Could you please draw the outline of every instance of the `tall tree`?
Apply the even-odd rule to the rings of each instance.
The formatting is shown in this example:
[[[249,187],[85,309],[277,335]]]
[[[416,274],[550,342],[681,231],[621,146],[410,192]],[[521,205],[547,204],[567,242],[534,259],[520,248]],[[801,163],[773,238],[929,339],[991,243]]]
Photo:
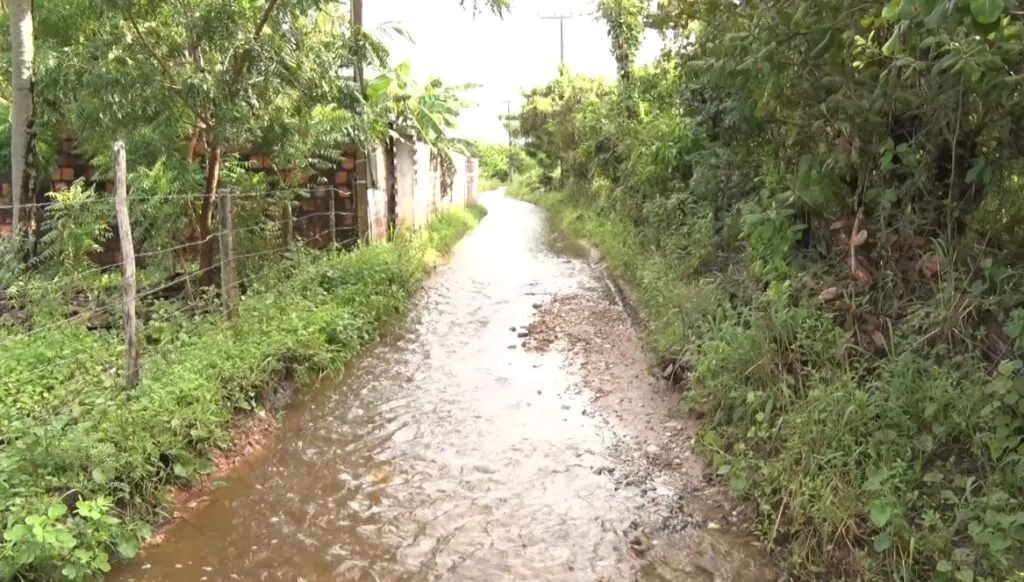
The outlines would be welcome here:
[[[31,199],[34,192],[37,175],[35,160],[35,142],[34,71],[33,67],[34,55],[33,0],[8,0],[9,15],[12,44],[11,61],[12,67],[11,150],[12,202],[12,231],[15,236],[20,235],[21,225],[22,203]]]

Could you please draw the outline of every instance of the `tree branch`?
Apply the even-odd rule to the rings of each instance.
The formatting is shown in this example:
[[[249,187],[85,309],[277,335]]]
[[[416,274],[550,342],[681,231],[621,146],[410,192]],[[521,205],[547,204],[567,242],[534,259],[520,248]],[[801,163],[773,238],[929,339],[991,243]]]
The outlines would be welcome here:
[[[253,37],[253,41],[258,40],[262,33],[274,9],[280,1],[278,0],[270,0],[261,17],[254,31]]]
[[[127,18],[132,28],[142,43],[145,49],[157,63],[171,88],[177,90],[181,90],[174,77],[171,72],[169,65],[162,60],[141,30],[134,16],[133,12],[129,9],[127,11]]]

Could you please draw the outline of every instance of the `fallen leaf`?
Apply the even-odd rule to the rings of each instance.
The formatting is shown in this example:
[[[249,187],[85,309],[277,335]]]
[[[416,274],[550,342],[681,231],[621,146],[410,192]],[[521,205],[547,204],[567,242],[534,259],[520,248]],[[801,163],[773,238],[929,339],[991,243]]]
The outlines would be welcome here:
[[[885,339],[884,335],[879,330],[875,330],[870,332],[871,339],[878,349],[885,350],[887,345]]]
[[[825,303],[829,303],[834,301],[842,297],[842,293],[838,287],[831,287],[822,291],[818,298]]]
[[[944,264],[943,259],[935,253],[929,253],[923,257],[918,263],[918,270],[927,278],[934,278],[943,270]]]
[[[869,272],[860,266],[856,266],[852,275],[853,280],[858,283],[864,285],[870,285],[873,283],[873,279]]]
[[[866,230],[862,229],[854,235],[850,241],[850,245],[854,247],[858,247],[862,245],[867,241],[868,235]]]
[[[876,330],[881,328],[881,322],[878,317],[871,314],[866,313],[862,313],[860,316],[863,328],[867,331],[871,331]]]

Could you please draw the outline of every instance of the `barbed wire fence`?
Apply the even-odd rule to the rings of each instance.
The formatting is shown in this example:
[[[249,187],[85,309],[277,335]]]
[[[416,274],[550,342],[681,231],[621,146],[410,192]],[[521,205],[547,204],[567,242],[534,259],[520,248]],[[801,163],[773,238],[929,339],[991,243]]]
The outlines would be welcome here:
[[[127,188],[126,151],[120,142],[114,145],[114,185],[113,200],[120,254],[116,262],[76,270],[73,274],[45,281],[46,287],[57,291],[88,276],[120,270],[121,289],[99,305],[75,312],[70,304],[64,317],[37,325],[32,321],[8,327],[7,333],[0,332],[0,348],[5,350],[66,326],[90,326],[92,322],[105,319],[107,323],[95,326],[114,331],[110,323],[119,318],[123,327],[120,334],[124,347],[124,366],[110,367],[108,374],[123,378],[125,390],[134,390],[139,382],[145,348],[144,333],[151,331],[139,317],[139,306],[163,299],[181,299],[180,304],[161,313],[162,320],[212,307],[208,294],[197,299],[193,291],[197,281],[207,280],[214,274],[219,274],[217,289],[223,317],[229,321],[237,317],[242,290],[267,273],[258,269],[239,277],[239,263],[285,256],[299,247],[346,248],[358,242],[359,236],[354,206],[350,212],[338,212],[335,198],[355,195],[334,187],[312,184],[303,187],[242,192],[229,188],[218,190],[216,198],[217,227],[202,238],[136,253],[131,220],[131,205],[155,199],[197,199],[197,195],[129,196]],[[297,218],[288,209],[286,236],[280,237],[279,225],[265,220],[240,228],[235,228],[233,200],[260,199],[271,203],[284,196],[290,205],[294,195],[327,196],[328,208],[305,213]],[[209,265],[174,273],[161,282],[140,289],[137,265],[148,260],[169,256],[181,259],[210,242],[216,242],[216,256]],[[73,349],[65,353],[25,366],[14,374],[6,374],[0,382],[12,387],[29,381],[33,375],[45,375],[63,369],[69,374],[80,373],[91,353]],[[276,244],[266,244],[255,250],[236,253],[235,237],[242,234],[257,236],[270,233],[276,240]],[[327,223],[327,230],[301,226],[324,219]],[[92,200],[96,204],[110,205],[111,199]],[[347,218],[347,224],[339,229],[338,216]]]

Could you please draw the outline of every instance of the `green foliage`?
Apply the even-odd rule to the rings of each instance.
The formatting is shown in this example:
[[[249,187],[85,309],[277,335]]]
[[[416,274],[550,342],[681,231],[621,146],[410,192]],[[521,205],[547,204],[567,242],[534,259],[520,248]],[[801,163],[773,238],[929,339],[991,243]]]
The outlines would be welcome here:
[[[36,261],[49,263],[61,271],[71,268],[88,268],[88,255],[101,250],[103,243],[111,237],[110,218],[114,213],[113,200],[108,197],[102,200],[94,190],[85,188],[80,180],[67,189],[49,194],[53,202],[49,207],[47,214],[47,231],[41,239],[41,248]]]
[[[608,0],[600,3],[620,70],[617,88],[562,72],[557,80],[528,92],[517,129],[544,173],[523,177],[510,193],[558,187],[570,194],[540,197],[573,229],[596,242],[619,272],[633,283],[649,317],[653,349],[688,372],[691,406],[707,416],[701,445],[722,476],[759,504],[758,530],[788,565],[805,578],[883,580],[1007,580],[1024,570],[1024,490],[1020,379],[1022,195],[1020,62],[1024,54],[1024,31],[1012,2],[977,0],[893,0],[885,3],[664,1],[648,16],[636,2]],[[632,65],[639,21],[664,33],[669,45],[655,64],[640,69]]]
[[[90,330],[85,320],[40,326],[28,335],[16,329],[0,332],[6,353],[0,364],[0,510],[4,540],[0,545],[0,578],[62,579],[79,580],[108,570],[110,560],[133,555],[152,524],[166,519],[166,486],[183,483],[212,469],[208,456],[212,448],[228,445],[228,424],[234,415],[269,405],[261,396],[288,369],[301,381],[343,364],[374,339],[384,324],[402,314],[435,255],[446,252],[477,222],[478,210],[454,210],[436,217],[425,230],[390,244],[365,245],[349,253],[298,251],[288,259],[255,270],[237,320],[225,323],[218,315],[215,294],[188,309],[171,301],[148,309],[140,386],[131,393],[123,391],[123,355],[119,332],[101,329]]]

